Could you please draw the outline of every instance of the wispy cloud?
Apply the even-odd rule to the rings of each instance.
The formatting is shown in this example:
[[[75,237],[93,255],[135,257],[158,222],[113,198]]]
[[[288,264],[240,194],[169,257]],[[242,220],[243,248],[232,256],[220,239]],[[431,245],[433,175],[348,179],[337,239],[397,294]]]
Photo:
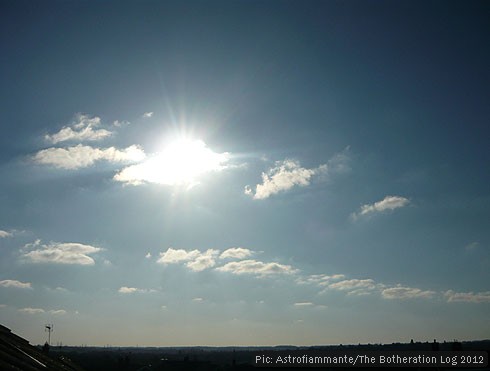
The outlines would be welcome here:
[[[14,236],[12,232],[8,232],[3,230],[0,230],[0,238],[5,238]]]
[[[141,289],[143,288],[128,287],[124,286],[119,288],[118,292],[124,294],[143,293],[147,293],[156,292],[156,290],[152,289]]]
[[[26,289],[31,289],[31,283],[27,282],[22,282],[17,280],[13,280],[7,279],[8,280],[4,280],[0,281],[0,286],[4,287],[8,287]]]
[[[368,295],[372,293],[377,287],[377,285],[374,280],[370,279],[352,279],[348,280],[343,280],[338,282],[332,283],[327,286],[323,292],[329,289],[332,289],[347,292],[348,295]]]
[[[426,290],[422,290],[418,288],[405,287],[401,286],[396,286],[398,287],[393,287],[382,290],[381,294],[383,298],[388,299],[403,299],[424,298],[432,298],[437,292]]]
[[[295,281],[299,284],[315,284],[319,286],[327,286],[331,284],[333,282],[343,280],[345,277],[345,275],[341,274],[328,275],[324,274],[314,274],[316,275],[311,275],[303,277],[300,277]]]
[[[476,250],[479,246],[479,242],[476,241],[468,244],[464,247],[466,251],[472,251]]]
[[[55,315],[64,315],[68,312],[66,310],[62,309],[59,309],[55,310],[50,310],[49,313]]]
[[[452,290],[447,290],[444,294],[448,302],[464,302],[477,303],[490,302],[490,291],[484,292],[456,292]]]
[[[356,213],[351,214],[351,216],[354,220],[361,216],[367,215],[367,214],[383,212],[388,210],[392,210],[406,206],[411,202],[407,198],[399,196],[386,196],[383,200],[376,202],[373,204],[366,204],[361,206],[360,210]]]
[[[19,312],[30,314],[36,314],[45,313],[45,310],[41,308],[35,308],[28,307],[24,308],[18,309]]]
[[[154,112],[146,112],[141,116],[144,118],[151,118],[153,116]]]
[[[57,148],[53,147],[42,150],[36,153],[32,158],[35,163],[52,166],[64,169],[77,169],[92,166],[95,162],[103,160],[114,163],[128,163],[142,161],[145,157],[145,153],[139,146],[133,145],[121,150],[114,147],[104,148],[96,148],[79,144],[73,147],[61,148]]]
[[[294,303],[294,306],[297,307],[309,307],[314,306],[314,303],[310,302],[298,302]]]
[[[79,243],[62,243],[52,242],[48,244],[41,244],[40,239],[35,242],[24,246],[23,251],[25,251],[22,256],[28,261],[34,263],[74,264],[79,265],[94,265],[95,261],[90,255],[94,254],[102,250],[100,248]]]
[[[30,314],[35,314],[48,313],[54,315],[63,315],[67,314],[67,311],[63,309],[59,309],[47,310],[41,308],[37,308],[28,307],[24,308],[21,308],[17,310],[20,312]]]
[[[265,199],[275,194],[287,191],[296,186],[302,187],[309,186],[314,176],[329,175],[336,173],[344,172],[349,170],[349,146],[345,150],[332,157],[328,162],[317,167],[308,169],[301,166],[300,162],[296,160],[288,159],[276,162],[274,167],[262,173],[262,183],[255,186],[255,192],[249,184],[244,188],[244,193],[251,196],[255,199]]]
[[[254,253],[250,250],[245,248],[237,247],[239,248],[230,248],[222,252],[220,256],[220,259],[243,259],[248,257],[252,255]]]
[[[216,268],[217,271],[225,272],[229,272],[238,275],[245,274],[249,274],[261,276],[284,274],[288,275],[295,274],[298,270],[289,265],[285,265],[275,262],[271,262],[267,263],[259,261],[253,260],[241,260],[243,261],[231,262],[226,264],[221,267]]]
[[[104,129],[95,129],[101,125],[101,121],[99,117],[90,117],[89,115],[77,114],[71,125],[65,126],[57,132],[53,134],[49,134],[45,136],[46,140],[54,144],[66,141],[75,141],[79,142],[86,141],[96,141],[101,140],[112,135],[111,131]]]
[[[121,121],[117,120],[116,119],[113,123],[114,126],[117,127],[121,127],[130,125],[130,122],[129,122],[125,120]]]

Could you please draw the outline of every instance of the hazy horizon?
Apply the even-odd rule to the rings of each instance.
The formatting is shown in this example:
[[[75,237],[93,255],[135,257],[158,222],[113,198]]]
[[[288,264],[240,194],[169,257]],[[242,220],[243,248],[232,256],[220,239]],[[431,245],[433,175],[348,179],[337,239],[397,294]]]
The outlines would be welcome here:
[[[315,345],[487,339],[490,332],[490,68],[490,3],[483,1],[220,1],[21,1],[0,3],[1,76],[0,199],[0,323],[35,344],[45,342],[44,324],[53,323],[52,344],[139,346]]]

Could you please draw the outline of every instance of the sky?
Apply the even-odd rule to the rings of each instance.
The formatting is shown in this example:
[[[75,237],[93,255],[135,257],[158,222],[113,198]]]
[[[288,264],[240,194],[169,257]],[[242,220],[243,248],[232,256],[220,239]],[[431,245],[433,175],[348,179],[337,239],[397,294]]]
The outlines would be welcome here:
[[[0,3],[0,130],[0,323],[37,345],[46,341],[45,324],[54,324],[51,343],[106,346],[271,345],[351,344],[486,339],[490,333],[490,104],[490,3],[482,1],[216,1],[7,1]]]

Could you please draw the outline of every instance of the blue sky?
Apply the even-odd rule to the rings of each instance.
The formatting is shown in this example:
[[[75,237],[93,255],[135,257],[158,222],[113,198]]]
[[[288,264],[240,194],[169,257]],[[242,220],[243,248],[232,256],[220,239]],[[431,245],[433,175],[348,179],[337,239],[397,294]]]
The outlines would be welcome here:
[[[44,323],[54,323],[53,343],[102,345],[295,345],[489,338],[490,324],[490,225],[489,162],[490,75],[489,6],[486,2],[237,1],[51,2],[11,1],[1,2],[0,111],[0,322],[35,343],[45,342]]]

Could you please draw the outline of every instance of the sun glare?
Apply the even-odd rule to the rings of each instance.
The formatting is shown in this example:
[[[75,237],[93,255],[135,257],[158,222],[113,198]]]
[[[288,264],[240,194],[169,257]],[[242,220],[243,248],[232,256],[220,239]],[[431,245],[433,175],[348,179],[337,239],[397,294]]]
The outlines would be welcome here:
[[[199,183],[199,177],[205,173],[212,171],[217,171],[223,169],[225,164],[228,160],[228,153],[214,153],[202,140],[188,139],[178,139],[171,142],[162,149],[162,151],[149,158],[143,163],[131,166],[125,169],[117,175],[118,180],[129,182],[135,184],[143,182],[148,182],[171,185],[175,185],[192,186]]]

